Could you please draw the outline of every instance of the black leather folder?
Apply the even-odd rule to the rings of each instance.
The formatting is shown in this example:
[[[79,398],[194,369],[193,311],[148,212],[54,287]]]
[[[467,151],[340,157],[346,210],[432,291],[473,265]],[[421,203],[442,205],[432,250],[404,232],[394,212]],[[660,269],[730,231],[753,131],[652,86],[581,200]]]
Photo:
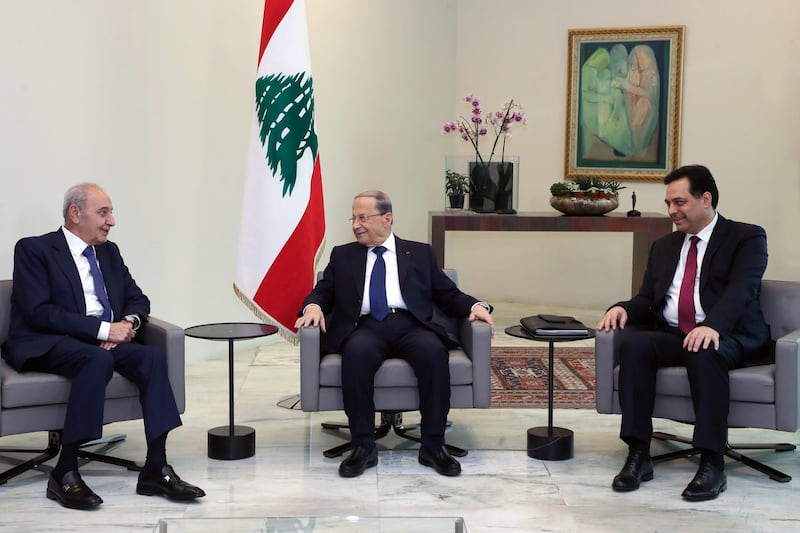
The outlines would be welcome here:
[[[571,316],[565,316],[546,314],[539,314],[526,317],[520,319],[520,323],[527,332],[536,335],[559,335],[572,336],[587,335],[589,330],[583,323]]]

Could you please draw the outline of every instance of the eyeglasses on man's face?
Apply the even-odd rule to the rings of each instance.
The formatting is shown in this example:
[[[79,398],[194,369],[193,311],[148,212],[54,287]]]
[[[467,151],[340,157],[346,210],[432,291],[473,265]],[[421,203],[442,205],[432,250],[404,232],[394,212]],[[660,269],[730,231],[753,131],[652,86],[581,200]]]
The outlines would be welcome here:
[[[386,212],[380,212],[382,213],[377,213],[369,215],[365,215],[363,214],[349,218],[348,220],[351,225],[357,223],[363,224],[367,222],[370,218],[378,216],[382,216],[386,214]]]

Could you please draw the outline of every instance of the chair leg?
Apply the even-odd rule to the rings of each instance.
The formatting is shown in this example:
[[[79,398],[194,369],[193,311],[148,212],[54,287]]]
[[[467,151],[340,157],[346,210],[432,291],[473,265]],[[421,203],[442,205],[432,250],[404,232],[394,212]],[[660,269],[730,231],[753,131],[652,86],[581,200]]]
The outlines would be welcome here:
[[[323,455],[328,458],[335,458],[341,456],[351,448],[351,442],[347,442],[324,451],[323,450]],[[387,423],[383,413],[381,413],[381,421],[379,425],[375,427],[374,435],[376,440],[380,439],[386,436],[391,429],[391,424]],[[321,425],[323,429],[332,430],[336,431],[349,429],[349,427],[346,423],[334,422],[322,422]]]
[[[139,472],[143,470],[143,467],[135,462],[130,460],[107,455],[103,452],[113,449],[127,437],[123,434],[118,434],[91,441],[81,445],[78,454],[79,458],[85,459],[87,461],[95,461],[124,467],[129,470]],[[85,450],[86,447],[98,446],[102,444],[102,447],[94,451]]]
[[[394,413],[392,428],[397,435],[403,438],[416,442],[421,443],[421,438],[410,434],[407,432],[417,430],[420,425],[416,424],[409,426],[404,426],[402,418],[402,413]],[[468,454],[468,450],[449,444],[445,444],[445,446],[451,454],[457,457],[463,457]],[[449,427],[453,424],[448,420],[445,427]]]
[[[784,483],[791,481],[792,477],[785,473],[738,452],[736,450],[741,448],[741,445],[734,444],[727,447],[726,451],[726,455],[766,475],[773,480]],[[752,444],[744,445],[744,449],[755,449],[772,450],[778,452],[795,450],[796,446],[788,443],[782,443],[770,444],[766,443],[754,448]]]
[[[791,451],[796,449],[795,445],[787,443],[753,443],[731,444],[726,444],[725,455],[750,467],[766,475],[773,480],[784,483],[791,481],[791,476],[741,453],[735,450],[770,450],[778,452]],[[664,461],[698,454],[702,451],[697,448],[692,447],[652,457],[654,462]],[[679,442],[691,446],[691,439],[677,435],[661,432],[653,432],[653,438],[658,440]]]
[[[60,433],[55,431],[50,431],[48,434],[48,444],[46,448],[42,449],[10,448],[0,448],[0,452],[5,453],[33,453],[38,455],[11,468],[0,473],[0,485],[7,483],[9,480],[29,470],[38,468],[41,464],[58,455],[61,446],[60,439]]]
[[[390,412],[381,412],[381,420],[375,429],[375,440],[383,438],[391,431],[403,438],[416,442],[421,443],[421,438],[407,432],[417,430],[419,425],[404,426],[402,418],[402,412]],[[328,458],[333,458],[341,456],[351,448],[350,441],[324,451],[323,455]],[[348,429],[348,425],[344,423],[332,422],[323,422],[321,425],[323,429],[339,431],[338,430]],[[459,457],[463,457],[468,454],[468,450],[449,444],[444,445],[452,455]],[[452,423],[448,420],[447,427],[451,427]]]
[[[11,479],[29,470],[36,469],[43,463],[57,456],[61,448],[61,431],[48,431],[48,447],[42,450],[23,448],[0,448],[0,453],[33,453],[38,455],[5,471],[0,474],[0,485],[5,484]],[[104,452],[112,449],[127,437],[123,433],[88,442],[82,445],[78,452],[78,458],[87,461],[96,461],[123,467],[133,471],[141,471],[143,467],[132,461],[104,454]],[[99,446],[103,446],[95,451],[84,450],[84,447]]]

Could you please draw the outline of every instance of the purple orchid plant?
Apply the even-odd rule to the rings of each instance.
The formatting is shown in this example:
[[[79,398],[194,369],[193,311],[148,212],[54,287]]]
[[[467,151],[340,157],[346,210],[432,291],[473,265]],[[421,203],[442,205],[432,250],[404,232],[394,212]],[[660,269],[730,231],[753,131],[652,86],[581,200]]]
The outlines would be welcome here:
[[[444,134],[456,132],[460,135],[462,139],[471,143],[475,151],[476,161],[486,166],[492,161],[500,142],[500,162],[504,162],[504,157],[506,140],[512,136],[512,127],[516,124],[522,125],[526,124],[526,116],[521,106],[512,99],[506,100],[500,109],[494,112],[488,112],[484,115],[481,106],[480,99],[472,94],[467,94],[464,99],[471,109],[469,118],[462,116],[454,121],[445,123],[442,129]],[[494,139],[488,159],[484,159],[479,147],[480,137],[488,135],[487,124],[494,130]]]
[[[506,100],[498,111],[484,113],[481,107],[480,99],[472,94],[468,94],[464,99],[470,108],[469,118],[463,115],[454,121],[445,123],[442,129],[443,134],[458,133],[463,140],[470,142],[475,152],[475,163],[470,165],[470,208],[476,210],[486,210],[509,211],[512,193],[513,163],[505,163],[505,144],[512,134],[512,127],[526,124],[526,118],[523,108],[513,99]],[[480,150],[480,137],[487,136],[490,127],[494,133],[494,138],[488,158],[484,158]],[[492,164],[499,144],[500,162]],[[493,171],[496,178],[490,177]],[[491,171],[490,166],[497,167]]]

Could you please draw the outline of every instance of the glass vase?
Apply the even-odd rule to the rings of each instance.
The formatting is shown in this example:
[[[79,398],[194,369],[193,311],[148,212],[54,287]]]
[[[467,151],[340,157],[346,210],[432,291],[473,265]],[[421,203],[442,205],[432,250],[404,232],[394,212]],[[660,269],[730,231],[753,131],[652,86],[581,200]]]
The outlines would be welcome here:
[[[464,155],[460,156],[446,156],[446,168],[465,174],[470,178],[470,186],[467,203],[469,209],[476,212],[488,213],[513,214],[517,212],[519,183],[519,157],[506,155],[502,161],[493,161],[489,163],[477,161],[474,155]]]

